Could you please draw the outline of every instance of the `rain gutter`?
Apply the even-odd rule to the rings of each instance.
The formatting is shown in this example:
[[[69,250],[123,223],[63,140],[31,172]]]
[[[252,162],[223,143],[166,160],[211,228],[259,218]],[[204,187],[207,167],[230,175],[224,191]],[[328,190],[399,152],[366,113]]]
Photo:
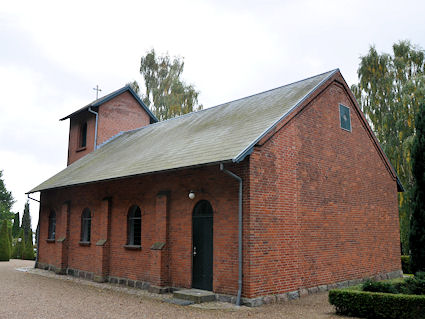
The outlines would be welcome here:
[[[40,218],[41,204],[39,210],[39,215],[37,227],[36,233],[37,239],[36,237],[37,243],[37,249],[35,263],[34,268],[36,268],[38,263],[39,255],[39,245],[40,239],[39,241],[40,231]],[[40,203],[40,201],[36,199],[29,196],[29,194],[27,194],[27,198],[35,201],[39,203]]]

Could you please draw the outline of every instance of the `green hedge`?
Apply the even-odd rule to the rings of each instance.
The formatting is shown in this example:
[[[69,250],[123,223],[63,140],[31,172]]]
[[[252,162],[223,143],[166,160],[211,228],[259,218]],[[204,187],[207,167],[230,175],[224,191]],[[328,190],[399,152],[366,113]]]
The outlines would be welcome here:
[[[402,270],[404,274],[412,274],[411,265],[411,260],[409,255],[403,255],[402,254],[401,259]]]
[[[337,313],[350,316],[355,316],[364,318],[401,319],[425,319],[425,296],[381,293],[369,292],[350,289],[339,289],[329,291],[329,302],[335,306]]]
[[[398,284],[395,284],[389,281],[382,281],[367,280],[363,283],[362,287],[362,290],[365,291],[374,292],[389,293],[396,294],[401,293],[398,288],[399,288]]]
[[[5,220],[4,219],[0,226],[0,261],[9,261],[10,257],[10,248],[8,232],[7,225],[7,221]]]
[[[418,272],[415,276],[407,278],[383,281],[366,280],[362,285],[360,290],[364,291],[386,293],[398,294],[417,295],[425,295],[425,272]]]

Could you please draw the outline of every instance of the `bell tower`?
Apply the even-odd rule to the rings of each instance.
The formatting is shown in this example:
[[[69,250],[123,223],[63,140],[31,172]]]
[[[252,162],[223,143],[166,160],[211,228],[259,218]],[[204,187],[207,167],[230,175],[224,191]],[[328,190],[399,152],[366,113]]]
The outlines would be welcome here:
[[[68,150],[68,158],[67,165],[71,164],[82,157],[95,150],[115,135],[121,132],[136,129],[157,122],[158,120],[130,86],[126,86],[107,95],[97,99],[84,107],[65,117],[59,120],[70,119],[69,139]]]

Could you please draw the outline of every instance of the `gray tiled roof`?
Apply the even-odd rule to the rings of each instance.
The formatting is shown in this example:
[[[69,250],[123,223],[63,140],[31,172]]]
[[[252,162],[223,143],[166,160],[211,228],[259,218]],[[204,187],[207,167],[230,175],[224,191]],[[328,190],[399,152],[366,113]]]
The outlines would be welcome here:
[[[180,168],[227,161],[237,162],[243,159],[257,142],[285,116],[325,81],[338,70],[334,70],[304,80],[214,107],[153,124],[131,131],[121,133],[98,149],[75,162],[60,172],[30,191],[30,193],[48,189],[88,183]]]

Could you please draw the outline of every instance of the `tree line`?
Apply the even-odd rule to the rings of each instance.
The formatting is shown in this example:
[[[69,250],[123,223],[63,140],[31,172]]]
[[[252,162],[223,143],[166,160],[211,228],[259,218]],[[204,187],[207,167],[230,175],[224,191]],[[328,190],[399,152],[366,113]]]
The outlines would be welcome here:
[[[22,218],[22,223],[20,224],[19,212],[15,213],[11,212],[11,208],[15,202],[11,192],[6,189],[3,178],[3,171],[0,170],[0,261],[7,261],[11,258],[34,260],[33,232],[31,228],[31,220],[29,206],[28,202],[25,203],[24,212]]]
[[[424,51],[407,41],[400,41],[392,45],[392,53],[378,53],[375,47],[371,46],[368,53],[360,58],[358,73],[359,82],[351,88],[382,147],[396,171],[406,191],[398,193],[401,248],[403,254],[407,255],[411,252],[410,238],[412,222],[412,213],[416,206],[416,195],[415,191],[418,180],[414,175],[413,165],[414,159],[413,149],[415,138],[419,138],[417,125],[419,112],[424,108],[425,86],[425,66]]]

